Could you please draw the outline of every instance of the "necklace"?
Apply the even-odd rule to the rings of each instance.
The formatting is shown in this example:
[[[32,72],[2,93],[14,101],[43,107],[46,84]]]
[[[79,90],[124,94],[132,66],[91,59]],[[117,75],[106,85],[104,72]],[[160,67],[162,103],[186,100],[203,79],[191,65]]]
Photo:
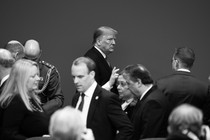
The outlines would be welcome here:
[[[41,112],[44,112],[41,106],[33,100],[31,98],[29,101],[33,109],[33,110]],[[35,104],[36,104],[36,105],[35,106]]]

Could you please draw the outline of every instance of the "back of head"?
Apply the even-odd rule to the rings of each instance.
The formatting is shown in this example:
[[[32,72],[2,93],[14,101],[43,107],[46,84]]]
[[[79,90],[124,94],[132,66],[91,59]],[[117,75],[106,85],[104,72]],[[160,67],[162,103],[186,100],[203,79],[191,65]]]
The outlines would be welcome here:
[[[0,65],[5,68],[11,68],[15,61],[15,60],[12,55],[11,52],[5,49],[0,49]]]
[[[98,38],[103,35],[109,32],[112,32],[113,34],[117,34],[118,32],[112,28],[107,26],[102,26],[100,27],[94,31],[93,38],[93,44],[95,44]]]
[[[198,136],[200,136],[201,131],[201,127],[202,123],[203,115],[201,110],[191,105],[187,104],[183,104],[175,108],[172,112],[169,117],[169,129],[168,129],[170,134],[182,133],[191,132]]]
[[[124,68],[123,73],[128,74],[131,80],[135,82],[138,80],[136,79],[141,79],[141,82],[144,84],[152,84],[153,82],[153,80],[150,73],[143,65],[139,64],[134,64],[136,65],[128,65],[128,66]]]
[[[18,60],[24,57],[25,53],[24,52],[24,48],[22,44],[18,41],[14,40],[10,41],[6,44],[5,49],[9,50],[12,54],[16,61],[17,60]]]
[[[182,47],[178,48],[175,50],[173,58],[176,59],[177,59],[182,63],[182,67],[185,68],[190,69],[193,65],[195,59],[195,55],[193,50],[191,48],[185,47]]]
[[[49,129],[50,135],[54,138],[61,140],[81,140],[81,135],[84,131],[85,129],[85,125],[81,117],[81,112],[70,106],[66,106],[65,108],[57,110],[52,116],[51,116]]]
[[[36,40],[30,39],[31,40],[27,40],[25,44],[25,58],[32,60],[34,60],[34,61],[40,57],[41,53],[41,49],[39,44]]]

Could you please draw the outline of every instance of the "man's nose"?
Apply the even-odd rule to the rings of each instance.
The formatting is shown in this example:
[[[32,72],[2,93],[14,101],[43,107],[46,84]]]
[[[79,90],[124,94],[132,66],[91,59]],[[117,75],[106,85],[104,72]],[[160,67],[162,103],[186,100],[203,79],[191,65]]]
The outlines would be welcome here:
[[[75,77],[73,80],[75,85],[77,82],[78,84],[78,78]]]
[[[116,42],[115,40],[114,40],[112,40],[112,44],[114,44],[115,46]]]

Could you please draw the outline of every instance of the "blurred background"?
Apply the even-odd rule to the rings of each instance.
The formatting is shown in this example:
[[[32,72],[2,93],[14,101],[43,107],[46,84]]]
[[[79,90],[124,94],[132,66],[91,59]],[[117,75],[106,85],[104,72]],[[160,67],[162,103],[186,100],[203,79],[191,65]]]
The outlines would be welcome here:
[[[79,56],[83,56],[86,51],[92,47],[92,38],[94,30],[101,26],[110,26],[118,31],[117,41],[115,52],[110,55],[110,60],[113,66],[123,69],[126,65],[138,63],[145,65],[150,71],[155,80],[171,73],[171,61],[172,55],[176,47],[188,46],[195,50],[196,60],[192,71],[195,76],[208,83],[208,77],[210,73],[210,66],[209,62],[210,58],[210,1],[208,0],[118,0],[30,0],[0,0],[0,47],[3,47],[9,40],[18,40],[23,44],[29,39],[34,39],[38,41],[42,48],[42,59],[56,66],[61,76],[61,83],[65,98],[65,106],[70,104],[75,90],[71,75],[71,65],[73,60]]]

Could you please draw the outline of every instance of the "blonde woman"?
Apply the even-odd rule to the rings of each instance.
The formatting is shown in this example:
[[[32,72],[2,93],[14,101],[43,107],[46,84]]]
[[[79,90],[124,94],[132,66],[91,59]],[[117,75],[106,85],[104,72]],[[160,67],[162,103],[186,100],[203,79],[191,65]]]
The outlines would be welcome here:
[[[9,78],[4,88],[0,97],[1,114],[1,118],[0,122],[1,132],[0,130],[1,135],[0,139],[5,139],[9,140],[10,139],[14,140],[17,139],[19,140],[29,138],[27,137],[41,136],[44,134],[48,134],[48,130],[49,120],[43,111],[42,107],[40,105],[40,101],[36,93],[37,88],[38,90],[38,84],[40,79],[39,75],[39,71],[37,63],[29,60],[21,59],[16,61],[12,68]]]

